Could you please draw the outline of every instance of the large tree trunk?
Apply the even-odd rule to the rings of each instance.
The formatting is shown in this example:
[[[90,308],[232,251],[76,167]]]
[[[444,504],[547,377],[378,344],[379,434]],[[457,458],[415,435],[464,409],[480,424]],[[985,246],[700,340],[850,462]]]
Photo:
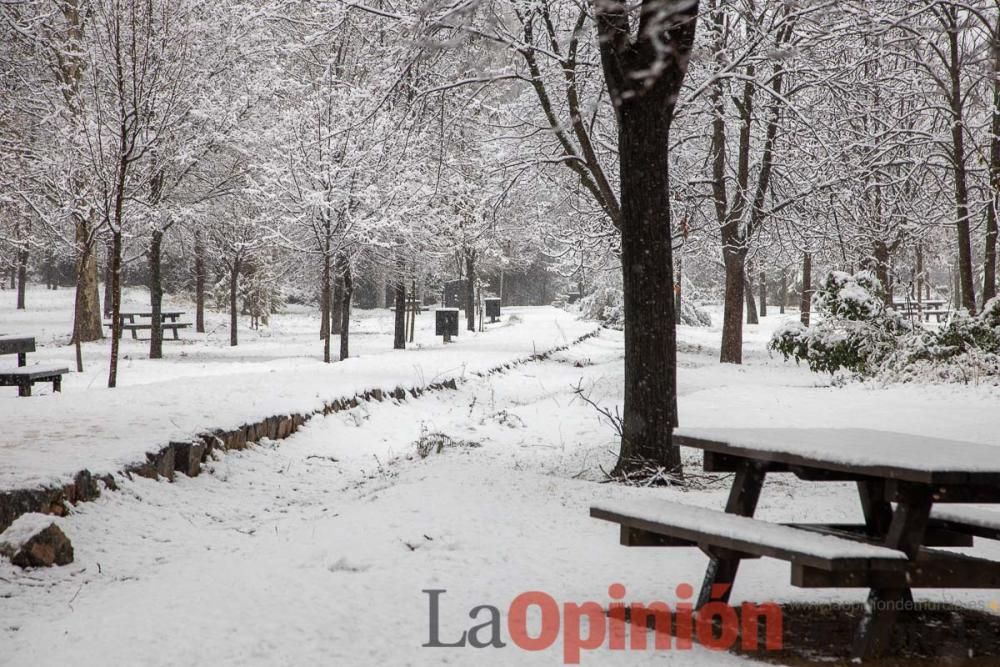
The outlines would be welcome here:
[[[205,333],[205,323],[204,319],[205,303],[206,271],[204,238],[200,229],[195,232],[195,284],[196,306],[196,332],[201,333]]]
[[[694,39],[698,2],[665,3],[660,0],[643,0],[641,11],[644,16],[656,16],[657,21],[649,25],[644,17],[638,35],[632,37],[628,8],[622,0],[611,0],[594,4],[604,76],[617,117],[621,199],[620,224],[625,317],[625,387],[621,453],[614,472],[623,475],[653,465],[681,473],[680,452],[672,443],[673,428],[678,424],[676,386],[676,326],[674,306],[669,170],[670,128]]]
[[[961,305],[971,314],[976,313],[976,304],[972,247],[968,206],[967,159],[964,143],[965,128],[963,107],[964,99],[961,87],[961,62],[959,52],[959,33],[957,8],[949,5],[945,9],[949,24],[947,32],[949,44],[949,72],[951,87],[949,98],[952,115],[951,129],[952,139],[952,152],[951,159],[953,168],[956,210],[956,222],[961,292]]]
[[[890,264],[890,251],[888,246],[884,241],[878,240],[874,242],[873,253],[873,259],[875,274],[881,285],[882,290],[881,295],[883,302],[886,306],[891,306],[893,301],[893,289],[889,270]]]
[[[683,277],[683,258],[679,255],[676,261],[676,274],[674,280],[674,295],[675,301],[674,305],[675,323],[683,323],[682,318],[682,309],[683,287],[682,283]]]
[[[103,297],[103,315],[105,319],[110,319],[112,312],[112,262],[111,258],[113,251],[110,237],[105,244],[104,282]]]
[[[26,245],[17,252],[17,300],[16,309],[20,310],[24,310],[26,306],[27,269],[29,257],[29,252]]]
[[[476,314],[475,309],[476,302],[475,293],[475,283],[476,279],[475,266],[475,251],[466,251],[465,256],[466,282],[466,309],[467,331],[475,331]]]
[[[751,278],[751,272],[745,272],[745,296],[747,315],[746,323],[755,325],[759,323],[758,313],[754,297],[754,287]]]
[[[743,333],[743,316],[745,283],[744,266],[745,258],[744,253],[732,248],[723,248],[725,267],[725,283],[723,325],[720,359],[721,363],[742,364]]]
[[[759,313],[760,317],[767,317],[767,276],[765,271],[761,269],[759,276]]]
[[[810,253],[804,253],[802,270],[803,274],[802,281],[802,287],[800,303],[800,320],[802,324],[807,326],[810,324],[812,288],[811,278],[812,268],[812,259]]]
[[[331,335],[340,335],[342,332],[342,315],[344,296],[344,279],[343,275],[344,269],[342,260],[338,258],[335,265],[335,269],[333,279],[333,297],[331,312]]]
[[[121,231],[113,231],[112,236],[110,264],[111,268],[111,282],[112,286],[111,295],[112,306],[111,310],[112,332],[112,337],[108,387],[115,388],[117,383],[117,373],[121,335],[122,333],[120,312],[121,314],[122,238]]]
[[[406,323],[407,319],[405,278],[399,276],[395,284],[394,297],[395,306],[394,331],[394,349],[399,349],[401,350],[406,348]]]
[[[987,212],[984,258],[984,271],[983,300],[984,304],[997,295],[997,248],[1000,237],[998,218],[1000,206],[1000,16],[998,16],[994,28],[992,53],[993,95],[989,172],[991,194]]]
[[[230,346],[238,346],[238,282],[241,269],[242,258],[238,255],[233,257],[231,268],[229,291],[230,329]]]
[[[79,219],[76,223],[76,251],[77,255],[76,270],[77,275],[74,314],[73,340],[83,342],[98,340],[103,337],[96,250],[96,244],[90,237],[89,223]]]
[[[922,306],[923,300],[924,268],[923,263],[923,256],[922,245],[918,243],[916,250],[916,302],[918,306]]]
[[[344,265],[343,282],[343,288],[340,315],[341,326],[340,337],[340,359],[343,360],[349,358],[349,346],[350,324],[351,304],[353,292],[353,281],[350,263],[346,261]]]
[[[162,264],[161,259],[163,234],[162,230],[157,229],[152,232],[149,251],[150,281],[151,329],[149,355],[150,359],[162,359],[163,333],[161,314],[163,290],[162,285]]]
[[[327,242],[323,260],[322,282],[321,289],[321,334],[324,344],[324,363],[331,363],[331,315],[330,311],[332,304],[332,288],[331,279],[332,269],[329,242]]]
[[[780,299],[779,314],[785,314],[787,306],[788,296],[787,273],[787,269],[782,268],[780,279]]]

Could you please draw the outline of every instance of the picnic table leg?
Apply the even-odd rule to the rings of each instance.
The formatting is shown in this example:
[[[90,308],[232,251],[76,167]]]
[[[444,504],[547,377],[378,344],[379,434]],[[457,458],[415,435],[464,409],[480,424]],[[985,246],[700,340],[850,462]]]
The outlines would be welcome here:
[[[18,367],[25,367],[26,365],[26,353],[17,353]]]
[[[888,648],[898,613],[912,598],[905,574],[899,573],[897,585],[889,588],[874,588],[870,590],[864,616],[857,630],[852,647],[852,658],[859,660],[879,656]],[[933,501],[930,490],[911,491],[897,503],[885,540],[885,546],[903,551],[911,560],[915,559],[923,542]]]
[[[31,397],[31,384],[29,380],[27,383],[23,383],[18,385],[18,393],[19,397]]]
[[[867,529],[870,536],[884,539],[888,532],[892,519],[892,506],[885,498],[885,480],[876,479],[857,482],[860,499]]]
[[[61,377],[56,377],[53,381],[53,391],[56,392],[60,392],[61,394]]]
[[[178,329],[178,327],[174,327],[172,328],[173,334],[173,339],[175,340],[179,340]]]
[[[712,601],[728,602],[741,559],[732,554],[722,555],[711,555],[697,603],[697,609]],[[749,517],[754,515],[766,474],[763,467],[747,462],[735,475],[726,507],[726,513]],[[724,591],[717,589],[720,585],[726,587]]]

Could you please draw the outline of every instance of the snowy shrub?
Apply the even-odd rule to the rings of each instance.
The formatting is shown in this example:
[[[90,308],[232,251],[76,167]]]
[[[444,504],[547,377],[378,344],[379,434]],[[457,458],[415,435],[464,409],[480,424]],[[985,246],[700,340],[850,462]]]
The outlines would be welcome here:
[[[624,328],[624,305],[622,288],[614,285],[605,285],[599,287],[593,292],[580,300],[580,311],[583,318],[601,321],[606,327],[620,330]]]
[[[964,311],[958,314],[943,328],[935,330],[923,330],[904,339],[899,351],[889,359],[882,370],[882,379],[893,381],[925,381],[979,383],[989,378],[995,382],[1000,380],[1000,298],[995,298],[986,304],[982,313],[977,316],[970,316]]]
[[[441,454],[445,449],[462,448],[478,448],[480,444],[470,441],[454,439],[447,435],[439,432],[428,432],[422,427],[422,433],[416,444],[417,453],[420,458],[425,458],[432,454]]]
[[[607,285],[598,288],[591,294],[580,300],[580,313],[585,318],[601,321],[605,327],[622,331],[625,324],[625,312],[622,288],[611,285]],[[701,327],[711,326],[711,316],[688,299],[684,299],[681,303],[681,317],[678,324]]]
[[[776,331],[769,345],[770,349],[781,353],[786,360],[794,358],[798,362],[805,361],[813,372],[835,372],[845,370],[861,375],[869,375],[875,372],[886,359],[896,352],[901,338],[911,330],[906,321],[885,308],[879,296],[881,284],[870,272],[863,271],[853,275],[841,272],[832,272],[824,280],[813,297],[813,305],[818,321],[808,328],[794,321]]]

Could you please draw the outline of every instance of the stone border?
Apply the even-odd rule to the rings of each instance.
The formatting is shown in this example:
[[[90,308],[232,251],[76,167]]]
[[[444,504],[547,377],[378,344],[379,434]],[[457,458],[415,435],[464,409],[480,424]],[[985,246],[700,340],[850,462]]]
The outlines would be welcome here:
[[[200,474],[202,464],[215,452],[242,450],[264,438],[281,441],[293,434],[314,416],[324,416],[355,408],[365,401],[406,400],[408,395],[415,399],[426,393],[457,389],[459,383],[468,382],[464,377],[446,380],[408,389],[398,386],[390,390],[375,388],[360,392],[349,398],[338,398],[324,403],[324,407],[314,412],[273,416],[232,430],[217,429],[200,434],[190,442],[171,442],[157,451],[146,454],[146,461],[129,465],[117,474],[127,477],[135,476],[172,481],[176,472],[192,477]],[[22,515],[32,512],[66,517],[71,505],[94,500],[100,496],[102,483],[109,490],[116,490],[115,475],[109,474],[95,476],[89,470],[81,470],[74,475],[73,482],[62,486],[0,492],[0,534]],[[599,334],[599,328],[564,345],[471,374],[479,378],[505,372],[528,363],[545,360]]]

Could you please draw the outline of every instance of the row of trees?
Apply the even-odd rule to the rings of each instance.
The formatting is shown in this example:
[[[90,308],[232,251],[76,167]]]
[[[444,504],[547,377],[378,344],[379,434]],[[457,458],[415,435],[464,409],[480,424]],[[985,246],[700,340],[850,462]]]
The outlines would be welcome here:
[[[240,282],[311,285],[318,296],[328,361],[331,336],[341,333],[341,358],[348,355],[350,298],[360,275],[388,284],[400,311],[415,282],[444,272],[474,280],[485,266],[503,272],[545,257],[551,268],[585,288],[619,274],[629,325],[626,330],[626,397],[622,465],[680,464],[668,437],[676,420],[673,351],[674,284],[684,277],[725,303],[720,359],[741,363],[743,322],[766,312],[767,295],[808,294],[811,274],[831,268],[872,268],[891,291],[922,294],[932,286],[972,312],[996,292],[997,207],[1000,202],[1000,6],[996,0],[884,0],[760,2],[756,0],[598,0],[480,0],[476,2],[298,2],[291,0],[12,0],[0,5],[1,125],[2,260],[23,268],[56,247],[77,266],[75,341],[100,337],[99,268],[105,264],[112,312],[119,306],[123,264],[148,262],[153,310],[159,309],[162,254],[186,258],[200,305],[215,276],[225,276],[233,319]]]

